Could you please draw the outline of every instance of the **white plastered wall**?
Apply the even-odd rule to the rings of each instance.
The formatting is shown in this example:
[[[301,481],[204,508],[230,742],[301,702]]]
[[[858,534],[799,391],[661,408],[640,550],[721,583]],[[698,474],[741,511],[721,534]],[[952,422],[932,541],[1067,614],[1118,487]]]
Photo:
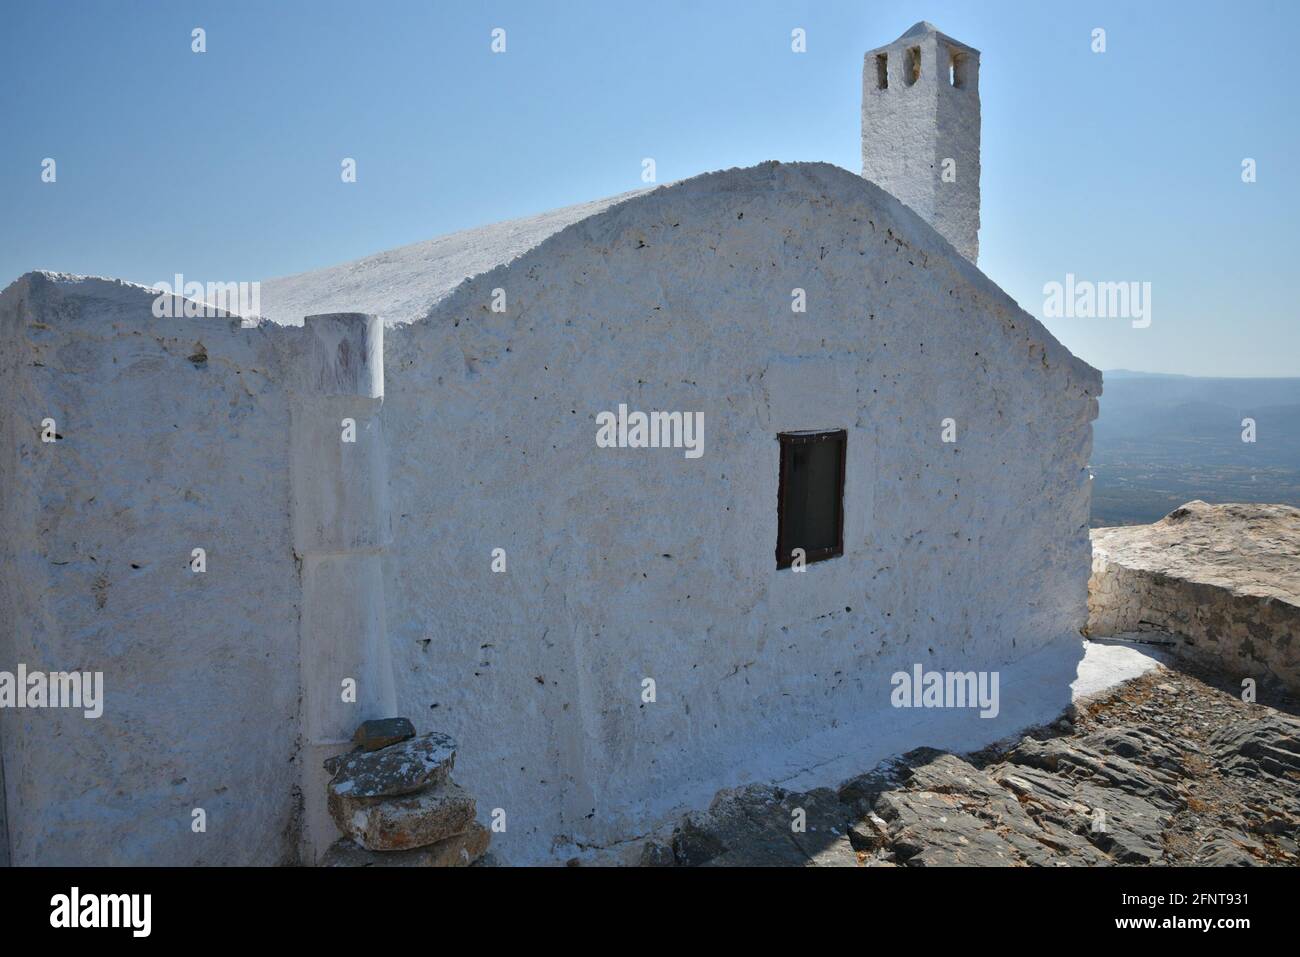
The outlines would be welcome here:
[[[283,354],[287,331],[226,318],[155,318],[149,289],[113,281],[33,273],[0,293],[0,353],[3,357],[3,573],[0,577],[0,669],[103,671],[104,713],[94,720],[68,709],[0,709],[12,863],[19,865],[111,865],[271,864],[295,861],[298,824],[298,583],[289,522],[288,415]],[[53,417],[62,440],[42,444],[40,422]],[[206,573],[191,572],[192,549],[206,549]],[[206,814],[206,833],[193,831],[195,809]]]
[[[500,807],[509,823],[493,845],[506,860],[526,860],[636,834],[674,808],[707,801],[714,788],[752,776],[812,734],[885,704],[896,667],[989,666],[1077,636],[1086,619],[1088,486],[1085,466],[1101,379],[892,198],[848,172],[817,163],[719,173],[658,191],[565,230],[519,260],[469,281],[422,322],[389,329],[387,407],[395,535],[386,581],[399,702],[421,724],[450,731],[462,744],[457,776],[477,794],[483,816]],[[797,575],[774,567],[779,430],[848,428],[845,555]],[[706,453],[693,461],[674,449],[597,449],[595,415],[622,402],[633,409],[704,412]],[[794,287],[807,291],[808,314],[790,312]],[[959,442],[941,443],[941,420],[957,421]],[[492,549],[509,554],[506,574],[490,571]],[[494,288],[506,291],[507,312],[490,311]],[[640,698],[646,677],[656,680],[657,702]]]

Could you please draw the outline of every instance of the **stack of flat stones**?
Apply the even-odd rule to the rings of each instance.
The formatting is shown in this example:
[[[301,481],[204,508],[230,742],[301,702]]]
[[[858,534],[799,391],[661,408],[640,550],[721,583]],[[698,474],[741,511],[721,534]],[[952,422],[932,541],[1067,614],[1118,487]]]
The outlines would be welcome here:
[[[467,866],[485,855],[490,838],[488,830],[476,822],[475,800],[450,779],[457,747],[449,736],[435,732],[416,736],[413,724],[405,717],[365,721],[353,736],[354,750],[327,760],[324,767],[332,776],[328,786],[328,804],[331,816],[345,837],[332,846],[321,863],[325,866]]]

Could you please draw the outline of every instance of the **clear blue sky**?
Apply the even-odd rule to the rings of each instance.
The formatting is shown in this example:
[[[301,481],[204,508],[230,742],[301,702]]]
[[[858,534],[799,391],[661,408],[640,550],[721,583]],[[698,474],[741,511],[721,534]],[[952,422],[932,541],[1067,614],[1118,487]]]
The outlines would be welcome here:
[[[981,267],[1032,313],[1042,316],[1042,284],[1065,277],[1153,282],[1152,327],[1134,330],[1126,320],[1058,319],[1046,323],[1075,352],[1098,367],[1222,375],[1300,375],[1300,311],[1295,290],[1300,158],[1300,4],[1292,2],[1027,2],[714,0],[495,2],[7,2],[0,38],[0,286],[35,267],[154,283],[180,272],[199,282],[251,280],[311,269],[448,232],[639,187],[641,157],[656,158],[660,182],[768,159],[825,161],[858,170],[861,55],[923,18],[982,51],[983,167]],[[506,28],[508,53],[491,55],[489,32]],[[357,184],[340,181],[342,157],[358,160]],[[808,53],[789,51],[793,27],[807,30]],[[206,28],[208,52],[191,53],[190,30]],[[1241,183],[1242,158],[1258,161],[1258,183]],[[44,157],[57,159],[57,184],[39,179]],[[1107,53],[1090,51],[1092,28],[1107,30]]]

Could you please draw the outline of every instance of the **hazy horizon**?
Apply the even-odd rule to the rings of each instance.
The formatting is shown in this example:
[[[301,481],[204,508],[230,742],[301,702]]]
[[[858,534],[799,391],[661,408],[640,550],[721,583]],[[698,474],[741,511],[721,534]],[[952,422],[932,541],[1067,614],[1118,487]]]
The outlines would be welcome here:
[[[1117,368],[1102,371],[1103,376],[1110,376],[1123,375],[1137,377],[1167,377],[1213,379],[1298,379],[1300,375],[1258,376],[1244,375],[1219,375],[1209,376],[1175,372],[1155,372]]]

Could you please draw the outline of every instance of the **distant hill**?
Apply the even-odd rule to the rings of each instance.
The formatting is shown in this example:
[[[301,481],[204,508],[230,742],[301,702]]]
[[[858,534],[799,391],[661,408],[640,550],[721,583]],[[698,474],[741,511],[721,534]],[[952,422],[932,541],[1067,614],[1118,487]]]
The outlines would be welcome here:
[[[1271,502],[1300,506],[1300,378],[1210,378],[1116,370],[1104,373],[1104,389],[1094,433],[1092,464],[1094,478],[1092,524],[1098,526],[1152,522],[1192,498],[1212,502]],[[1256,442],[1242,442],[1242,419],[1255,420]]]

